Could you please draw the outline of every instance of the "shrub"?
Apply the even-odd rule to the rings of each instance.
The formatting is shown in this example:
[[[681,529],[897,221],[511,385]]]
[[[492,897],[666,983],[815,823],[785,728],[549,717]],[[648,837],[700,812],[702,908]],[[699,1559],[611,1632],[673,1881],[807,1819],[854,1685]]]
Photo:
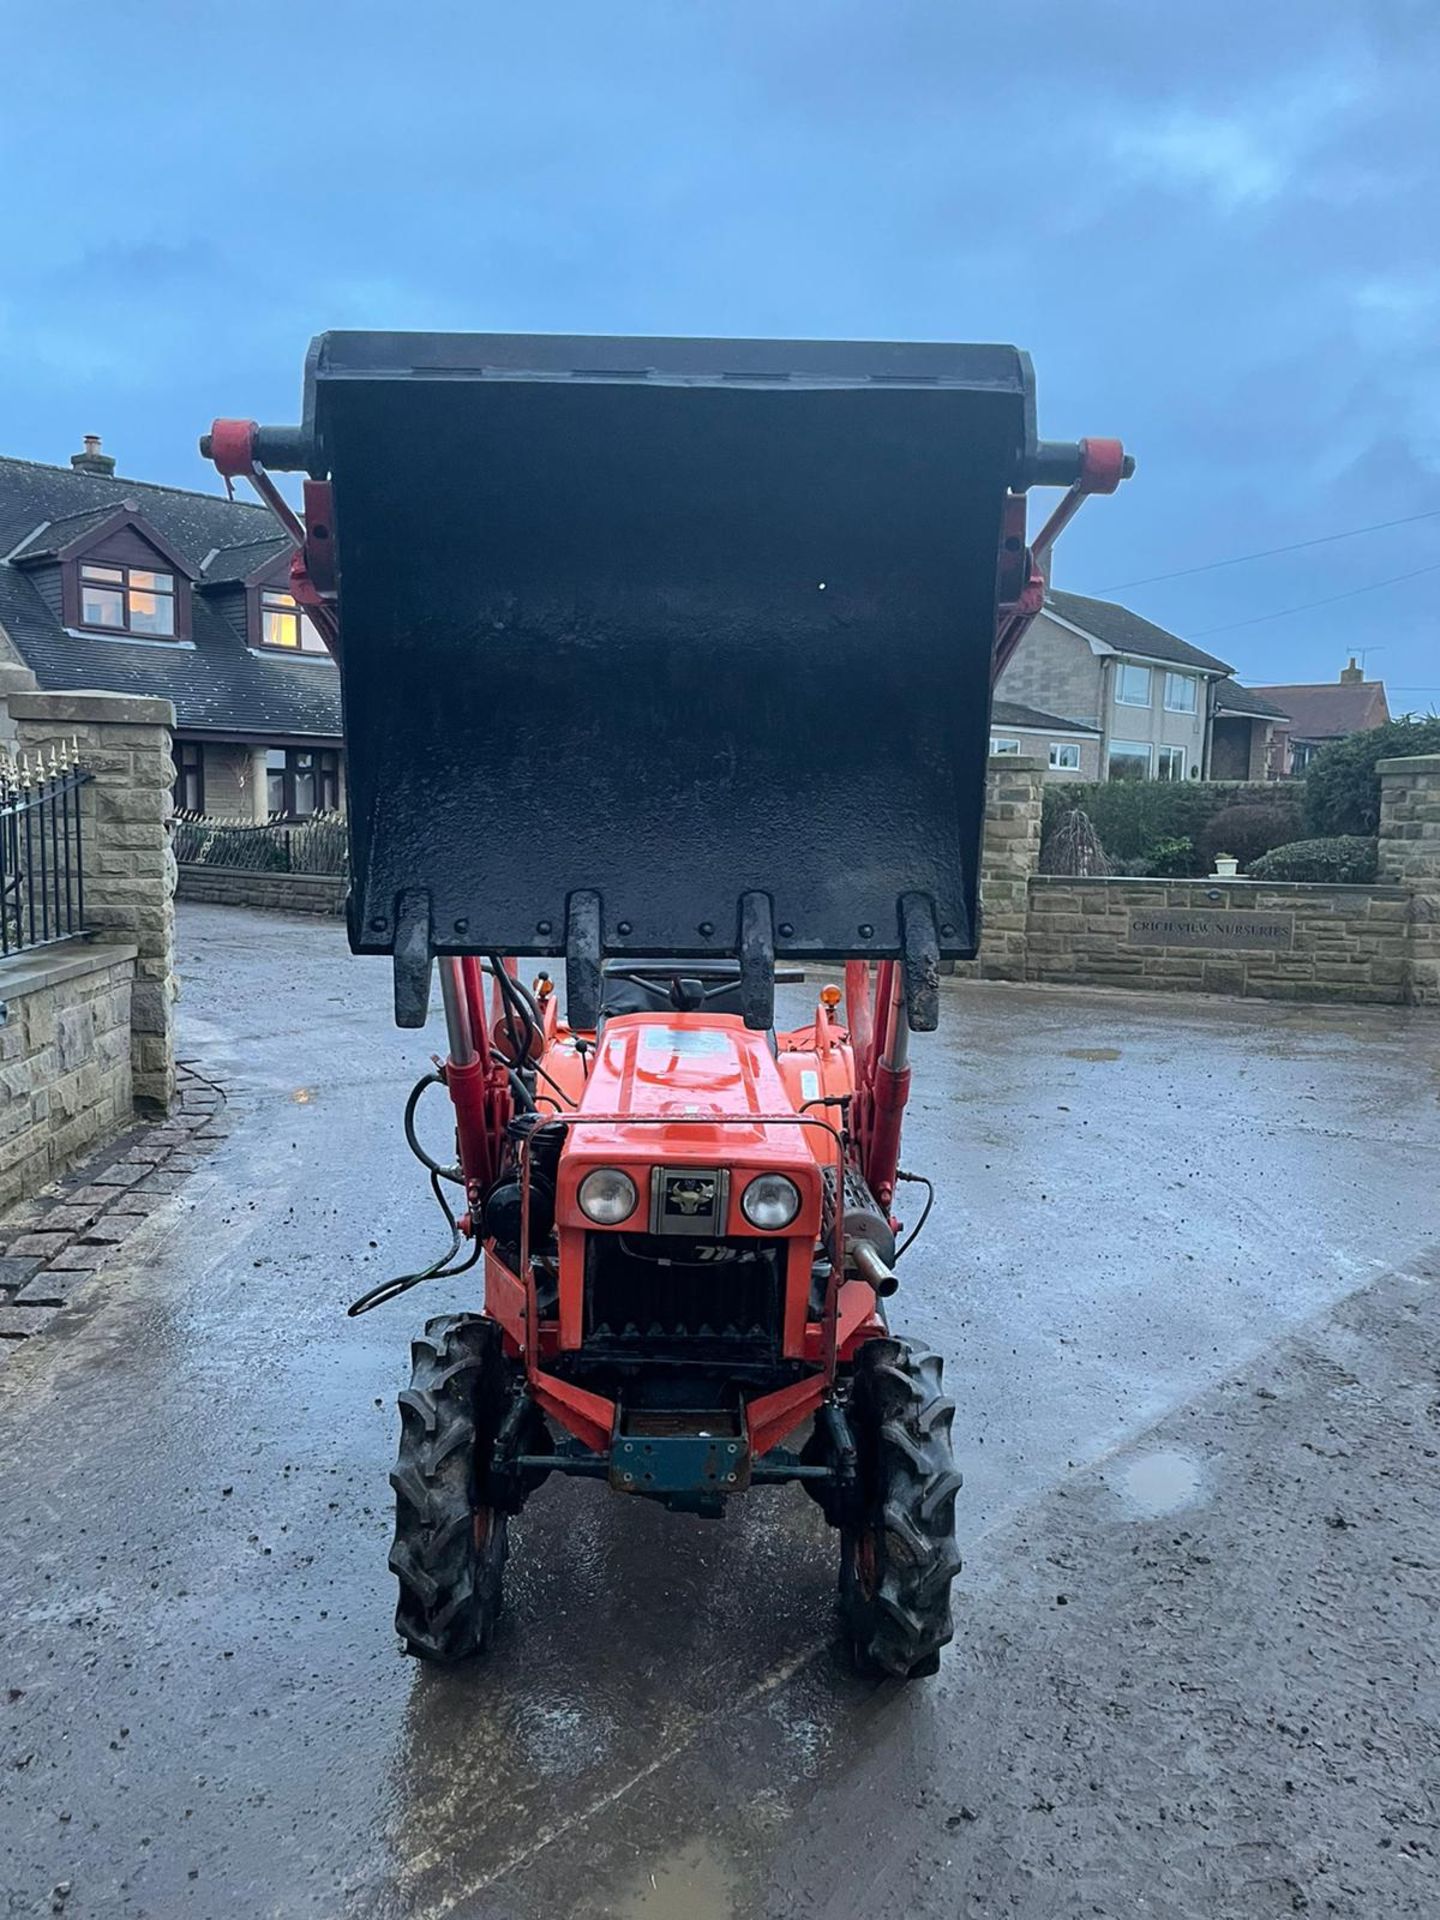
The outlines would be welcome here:
[[[1281,804],[1246,802],[1221,808],[1200,831],[1196,841],[1202,871],[1211,871],[1216,853],[1227,853],[1235,856],[1243,869],[1271,849],[1297,841],[1304,830],[1300,805],[1288,798]]]
[[[1048,825],[1041,849],[1040,872],[1077,877],[1106,877],[1112,872],[1111,864],[1087,814],[1079,808],[1067,808],[1056,813]]]
[[[1114,873],[1133,873],[1138,862],[1150,856],[1160,841],[1188,838],[1199,848],[1207,825],[1217,813],[1241,805],[1275,809],[1282,819],[1271,846],[1299,832],[1292,817],[1299,783],[1281,786],[1206,782],[1145,781],[1052,784],[1046,788],[1044,824],[1046,837],[1062,811],[1079,807],[1087,813],[1108,855]],[[1209,863],[1196,854],[1191,872],[1208,871]],[[1234,847],[1223,845],[1218,850],[1236,852]]]
[[[1274,848],[1255,861],[1249,871],[1249,877],[1258,880],[1344,884],[1368,884],[1375,880],[1377,868],[1377,843],[1375,839],[1358,836],[1335,836],[1300,841]]]
[[[1197,873],[1197,856],[1193,840],[1188,835],[1162,838],[1154,843],[1135,865],[1143,868],[1146,875],[1157,877],[1190,877]]]
[[[1307,769],[1305,783],[1305,824],[1310,833],[1317,836],[1366,836],[1376,834],[1379,825],[1380,791],[1376,765],[1382,759],[1440,752],[1440,718],[1410,716],[1373,730],[1355,734],[1330,745],[1317,754]]]

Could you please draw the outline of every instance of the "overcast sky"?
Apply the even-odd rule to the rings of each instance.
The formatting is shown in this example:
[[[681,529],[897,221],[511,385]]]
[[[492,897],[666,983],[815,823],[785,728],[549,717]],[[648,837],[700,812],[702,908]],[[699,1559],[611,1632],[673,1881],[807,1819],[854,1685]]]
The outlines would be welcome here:
[[[237,4],[0,0],[7,74],[0,124],[0,451],[63,463],[84,432],[100,432],[127,476],[207,486],[194,438],[216,412],[294,420],[305,344],[327,326],[1008,340],[1034,353],[1044,435],[1119,434],[1139,457],[1140,474],[1117,500],[1089,504],[1061,547],[1055,583],[1081,592],[1428,511],[1435,517],[1275,559],[1127,589],[1114,596],[1232,662],[1250,682],[1329,678],[1361,646],[1399,709],[1440,707],[1440,7],[1432,0],[1064,0],[656,0]],[[1429,568],[1431,573],[1280,619],[1258,618]]]

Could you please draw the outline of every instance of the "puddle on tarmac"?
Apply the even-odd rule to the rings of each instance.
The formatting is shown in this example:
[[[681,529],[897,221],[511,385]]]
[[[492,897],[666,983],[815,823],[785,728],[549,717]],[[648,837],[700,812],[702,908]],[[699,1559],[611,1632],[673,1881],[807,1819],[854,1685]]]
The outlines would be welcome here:
[[[1172,1450],[1161,1450],[1119,1463],[1106,1475],[1107,1480],[1132,1517],[1158,1518],[1194,1503],[1201,1492],[1203,1476],[1200,1462],[1188,1453]]]
[[[694,1840],[643,1873],[640,1885],[610,1910],[619,1920],[702,1920],[732,1920],[736,1890],[733,1879],[705,1840]]]
[[[1094,1062],[1109,1062],[1121,1058],[1121,1049],[1111,1047],[1098,1047],[1096,1048],[1074,1048],[1066,1050],[1065,1057],[1080,1060]]]

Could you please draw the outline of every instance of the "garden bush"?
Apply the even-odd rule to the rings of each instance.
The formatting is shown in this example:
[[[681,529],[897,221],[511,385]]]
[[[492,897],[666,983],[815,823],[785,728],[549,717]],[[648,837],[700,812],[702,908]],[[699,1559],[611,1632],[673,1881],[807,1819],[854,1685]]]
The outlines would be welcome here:
[[[1216,854],[1232,854],[1246,870],[1254,860],[1272,849],[1298,840],[1305,831],[1301,807],[1294,800],[1278,804],[1247,802],[1221,808],[1200,831],[1196,843],[1203,871],[1212,871]]]
[[[1048,822],[1041,852],[1040,869],[1042,873],[1074,877],[1107,877],[1113,869],[1088,816],[1079,808],[1065,808],[1052,815]]]
[[[1376,762],[1388,758],[1440,753],[1440,718],[1408,716],[1383,727],[1349,736],[1321,750],[1308,767],[1305,782],[1305,825],[1313,836],[1368,836],[1378,832],[1381,797]]]
[[[1153,844],[1138,861],[1131,863],[1132,870],[1144,877],[1192,877],[1200,871],[1194,842],[1188,835],[1163,838]]]
[[[1091,783],[1052,783],[1044,795],[1044,833],[1047,838],[1061,811],[1079,807],[1087,813],[1116,873],[1136,873],[1138,863],[1154,861],[1162,842],[1189,838],[1194,849],[1187,872],[1197,875],[1209,871],[1211,863],[1203,854],[1203,835],[1214,815],[1240,805],[1274,809],[1280,818],[1272,846],[1299,831],[1293,817],[1299,783],[1274,785],[1204,782],[1164,782],[1147,780]],[[1234,847],[1222,846],[1219,851],[1238,852]]]
[[[1256,880],[1342,884],[1369,884],[1375,880],[1377,868],[1377,840],[1360,836],[1334,836],[1300,841],[1274,848],[1256,860],[1249,870],[1249,877]]]

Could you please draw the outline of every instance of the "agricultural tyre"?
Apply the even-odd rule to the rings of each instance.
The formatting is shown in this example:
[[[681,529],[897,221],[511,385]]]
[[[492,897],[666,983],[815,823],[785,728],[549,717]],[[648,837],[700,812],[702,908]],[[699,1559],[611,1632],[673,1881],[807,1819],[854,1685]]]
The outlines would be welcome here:
[[[954,1404],[942,1391],[942,1361],[935,1353],[913,1350],[903,1340],[887,1337],[869,1342],[857,1353],[848,1409],[857,1454],[857,1482],[841,1524],[840,1610],[857,1671],[908,1680],[937,1672],[940,1650],[952,1638],[951,1585],[962,1564],[954,1536],[954,1500],[963,1479],[954,1462],[951,1434]]]
[[[502,1579],[507,1550],[508,1513],[486,1501],[486,1482],[495,1438],[517,1382],[502,1352],[499,1326],[480,1315],[433,1317],[412,1345],[412,1381],[399,1398],[401,1434],[398,1462],[390,1479],[396,1495],[395,1536],[388,1562],[400,1585],[395,1624],[408,1654],[447,1665],[487,1651],[502,1604]]]

